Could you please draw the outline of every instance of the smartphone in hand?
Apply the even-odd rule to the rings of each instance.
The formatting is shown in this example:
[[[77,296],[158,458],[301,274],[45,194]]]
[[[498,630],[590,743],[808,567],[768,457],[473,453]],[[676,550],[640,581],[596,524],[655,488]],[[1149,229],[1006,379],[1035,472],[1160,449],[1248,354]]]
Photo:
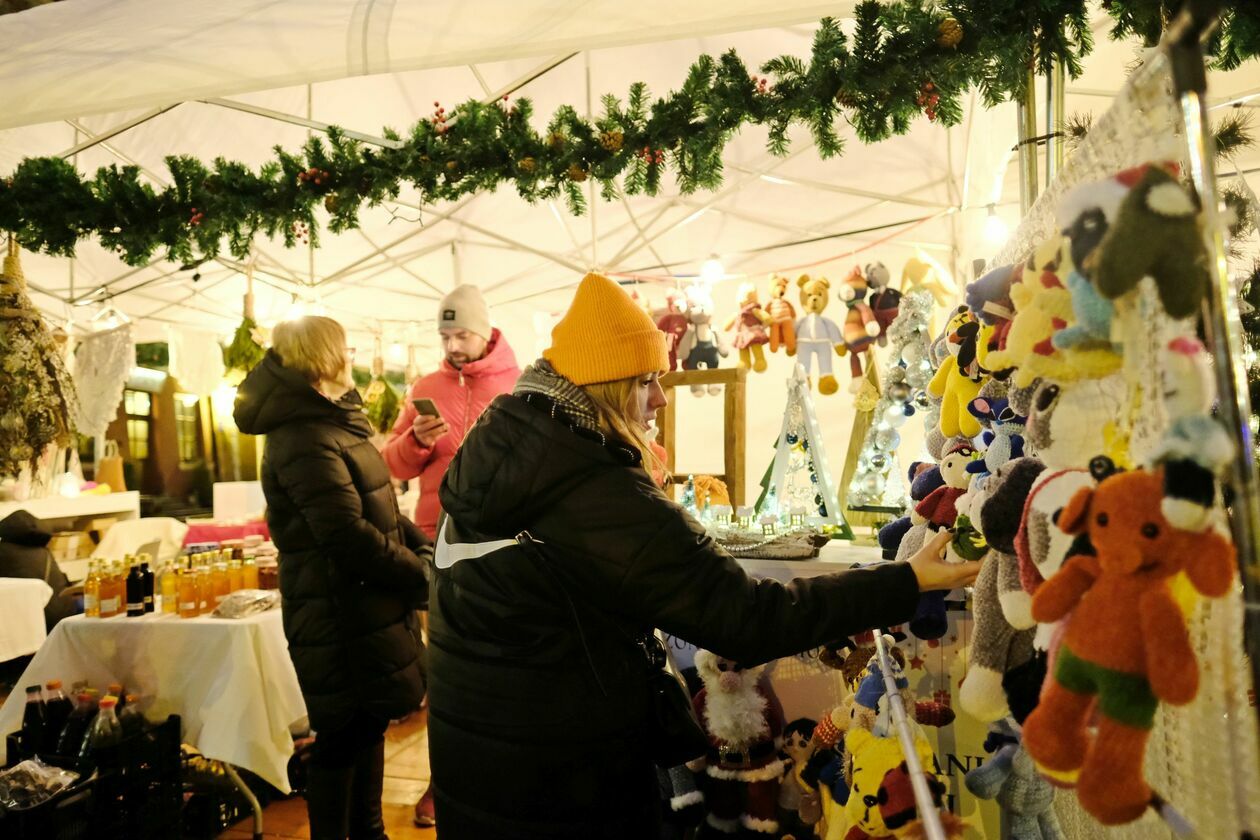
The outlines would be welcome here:
[[[441,414],[433,400],[428,398],[420,398],[412,400],[413,405],[419,415],[441,418]]]

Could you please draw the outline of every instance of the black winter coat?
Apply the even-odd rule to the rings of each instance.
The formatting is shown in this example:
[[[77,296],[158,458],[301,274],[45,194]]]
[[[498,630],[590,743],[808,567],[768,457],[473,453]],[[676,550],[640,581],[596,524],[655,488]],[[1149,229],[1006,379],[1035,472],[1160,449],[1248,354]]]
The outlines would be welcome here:
[[[335,404],[284,365],[272,351],[239,386],[234,416],[241,432],[266,435],[261,476],[270,531],[280,555],[280,586],[285,634],[313,728],[330,732],[345,726],[356,712],[393,719],[417,708],[426,690],[416,607],[427,595],[425,568],[431,549],[423,534],[400,514],[386,465],[371,441],[372,429],[355,391]]]
[[[47,547],[53,534],[26,510],[17,510],[0,521],[0,577],[42,579],[53,589],[53,596],[44,609],[47,631],[51,630],[60,619],[82,612],[81,600],[70,589],[70,582]]]
[[[919,595],[909,564],[899,563],[783,583],[753,579],[706,535],[704,529],[658,489],[626,448],[607,444],[552,418],[546,398],[506,396],[496,399],[473,428],[448,470],[439,496],[448,518],[438,537],[431,580],[429,639],[431,765],[444,840],[549,837],[653,837],[658,791],[645,740],[649,717],[648,665],[635,640],[654,627],[750,666],[804,651],[872,627],[897,624],[912,618]],[[538,552],[507,541],[527,530]]]

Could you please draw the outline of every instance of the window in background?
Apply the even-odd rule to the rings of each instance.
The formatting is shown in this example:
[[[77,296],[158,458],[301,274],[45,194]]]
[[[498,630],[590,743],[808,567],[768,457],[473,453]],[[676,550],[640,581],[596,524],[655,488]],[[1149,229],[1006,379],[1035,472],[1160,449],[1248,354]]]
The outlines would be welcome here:
[[[151,397],[149,393],[141,391],[127,390],[123,393],[130,460],[143,460],[149,458],[149,445],[151,426]]]
[[[199,417],[198,398],[195,394],[177,393],[175,397],[175,411],[177,438],[181,464],[186,465],[201,460],[201,437],[199,427]]]

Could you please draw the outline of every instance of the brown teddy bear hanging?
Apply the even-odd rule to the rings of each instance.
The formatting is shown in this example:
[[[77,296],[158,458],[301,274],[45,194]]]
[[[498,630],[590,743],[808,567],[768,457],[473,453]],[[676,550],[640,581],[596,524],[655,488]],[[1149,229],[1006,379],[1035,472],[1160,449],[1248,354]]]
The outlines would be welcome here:
[[[769,330],[769,351],[774,354],[782,346],[789,357],[794,356],[798,347],[795,329],[796,310],[786,296],[791,282],[788,278],[775,275],[771,281],[771,297],[765,308],[771,319]]]
[[[739,287],[740,312],[726,324],[726,331],[737,330],[733,345],[739,352],[739,367],[746,369],[750,368],[756,372],[764,372],[767,367],[763,346],[770,341],[766,329],[772,322],[771,316],[760,306],[755,285],[746,282]]]
[[[769,688],[759,683],[764,667],[744,668],[734,661],[701,649],[695,656],[695,664],[703,685],[693,700],[698,719],[709,736],[710,746],[707,756],[692,766],[697,770],[703,768],[707,826],[717,832],[734,835],[742,831],[776,837],[779,829],[777,814],[780,781],[786,766],[780,755],[784,726],[782,706]]]

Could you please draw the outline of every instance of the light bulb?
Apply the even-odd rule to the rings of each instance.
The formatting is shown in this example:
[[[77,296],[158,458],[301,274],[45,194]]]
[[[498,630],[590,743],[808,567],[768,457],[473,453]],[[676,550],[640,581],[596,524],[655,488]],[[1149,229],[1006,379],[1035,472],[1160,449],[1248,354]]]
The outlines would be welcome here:
[[[1005,221],[997,215],[995,205],[989,205],[984,227],[984,235],[987,242],[994,245],[999,245],[1005,242],[1010,232]]]
[[[724,279],[725,275],[725,271],[721,262],[715,257],[711,257],[703,263],[700,273],[700,279],[707,284],[712,285]]]
[[[391,361],[397,363],[403,363],[405,360],[405,350],[403,346],[400,342],[392,342],[389,348],[388,354]]]

